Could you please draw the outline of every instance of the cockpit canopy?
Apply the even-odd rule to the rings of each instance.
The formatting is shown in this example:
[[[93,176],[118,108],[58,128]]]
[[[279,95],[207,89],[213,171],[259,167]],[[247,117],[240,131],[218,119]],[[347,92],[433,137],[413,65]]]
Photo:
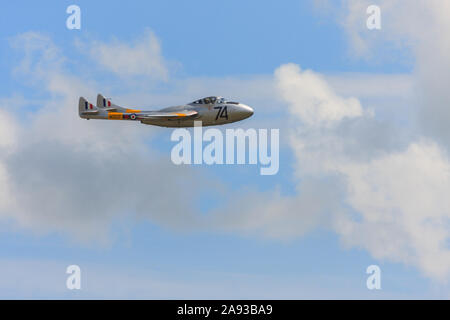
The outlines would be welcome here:
[[[229,103],[223,97],[211,96],[212,97],[208,97],[201,99],[197,100],[191,103],[192,104],[196,105],[203,104],[220,104]]]

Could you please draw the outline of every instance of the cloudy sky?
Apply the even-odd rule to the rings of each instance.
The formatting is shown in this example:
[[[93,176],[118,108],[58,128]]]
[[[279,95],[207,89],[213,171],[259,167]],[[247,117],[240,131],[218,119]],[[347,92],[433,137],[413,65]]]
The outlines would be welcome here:
[[[450,2],[436,0],[308,0],[265,3],[254,1],[217,3],[209,1],[174,1],[157,3],[106,1],[81,1],[81,30],[66,29],[67,8],[73,1],[48,1],[2,4],[0,20],[0,298],[416,298],[449,298],[450,278],[450,91],[447,86],[450,81]],[[274,176],[261,176],[257,165],[173,165],[170,159],[172,129],[109,121],[82,121],[76,113],[79,95],[94,101],[99,91],[121,105],[159,107],[189,102],[205,96],[218,95],[253,106],[255,113],[250,119],[219,128],[280,129],[280,171]],[[66,289],[66,267],[75,264],[81,267],[82,290]],[[368,30],[366,8],[373,3],[381,7],[382,30]],[[381,290],[366,289],[366,267],[375,264],[381,268]]]

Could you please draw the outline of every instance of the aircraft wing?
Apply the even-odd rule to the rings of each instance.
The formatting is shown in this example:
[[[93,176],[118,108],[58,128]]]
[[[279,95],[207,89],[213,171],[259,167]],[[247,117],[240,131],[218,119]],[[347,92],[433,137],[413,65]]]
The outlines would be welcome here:
[[[181,120],[186,119],[190,119],[196,117],[198,114],[198,112],[193,110],[182,110],[178,111],[171,112],[159,111],[155,111],[151,113],[147,114],[138,114],[136,115],[138,120],[158,120],[169,119],[173,120],[177,119]]]
[[[99,111],[97,110],[84,110],[80,113],[87,115],[95,115],[99,113]]]

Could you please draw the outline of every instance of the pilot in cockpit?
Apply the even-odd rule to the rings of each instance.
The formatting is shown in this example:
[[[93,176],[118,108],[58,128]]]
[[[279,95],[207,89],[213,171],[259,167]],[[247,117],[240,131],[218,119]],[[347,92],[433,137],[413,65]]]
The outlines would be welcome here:
[[[204,104],[210,104],[211,102],[209,96],[208,98],[204,98],[203,101]]]
[[[226,100],[224,98],[220,97],[210,96],[212,97],[208,97],[198,100],[195,101],[191,104],[222,104],[226,103]]]

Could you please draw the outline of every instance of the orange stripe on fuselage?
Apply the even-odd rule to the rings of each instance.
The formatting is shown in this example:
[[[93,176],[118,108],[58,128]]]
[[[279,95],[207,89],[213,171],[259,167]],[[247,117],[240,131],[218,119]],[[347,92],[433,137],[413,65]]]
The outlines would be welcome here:
[[[108,119],[111,120],[122,120],[123,118],[123,113],[111,112],[109,112],[108,115]]]
[[[130,109],[126,109],[126,113],[140,113],[141,111],[142,110]]]

